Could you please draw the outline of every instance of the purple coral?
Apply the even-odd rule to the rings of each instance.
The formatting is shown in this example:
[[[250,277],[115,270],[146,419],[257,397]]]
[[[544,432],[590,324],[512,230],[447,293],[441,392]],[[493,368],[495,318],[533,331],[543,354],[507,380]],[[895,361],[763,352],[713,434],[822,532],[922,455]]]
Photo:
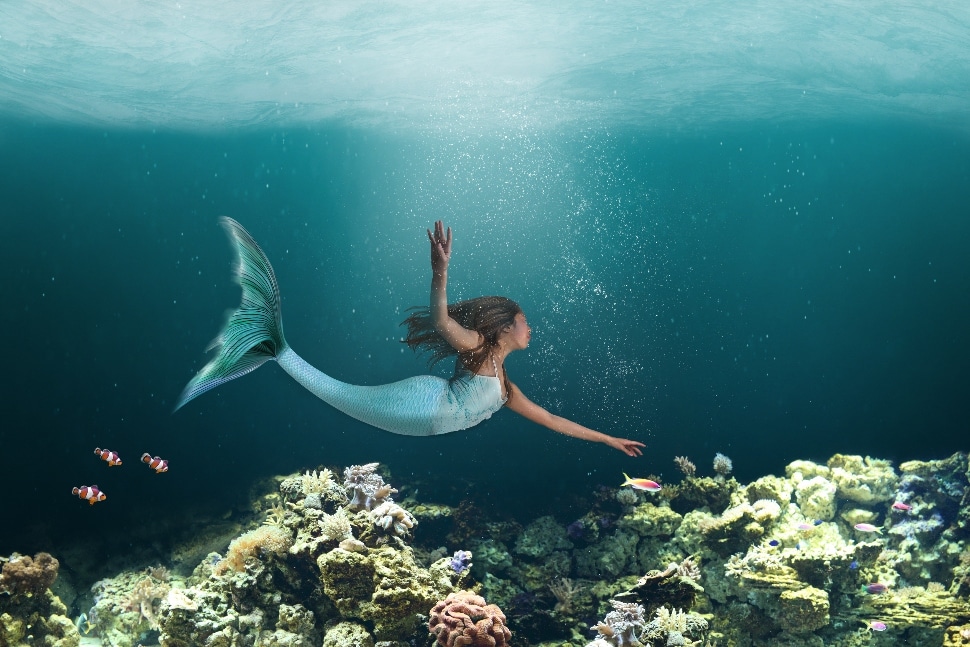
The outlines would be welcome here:
[[[599,527],[603,529],[609,529],[613,527],[616,523],[614,518],[608,515],[601,515],[597,520]]]
[[[582,520],[576,520],[568,525],[566,529],[568,538],[575,541],[584,539],[587,533],[585,525]]]
[[[471,566],[472,553],[467,551],[457,550],[449,561],[449,565],[457,574],[461,574]]]

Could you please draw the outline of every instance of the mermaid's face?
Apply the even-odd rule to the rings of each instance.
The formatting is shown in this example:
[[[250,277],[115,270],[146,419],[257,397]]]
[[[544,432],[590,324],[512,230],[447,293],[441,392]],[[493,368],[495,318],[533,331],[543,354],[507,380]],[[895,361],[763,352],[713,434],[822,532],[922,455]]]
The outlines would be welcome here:
[[[506,332],[507,338],[507,342],[513,351],[527,348],[531,337],[531,328],[528,324],[525,316],[522,312],[515,316],[513,324]]]

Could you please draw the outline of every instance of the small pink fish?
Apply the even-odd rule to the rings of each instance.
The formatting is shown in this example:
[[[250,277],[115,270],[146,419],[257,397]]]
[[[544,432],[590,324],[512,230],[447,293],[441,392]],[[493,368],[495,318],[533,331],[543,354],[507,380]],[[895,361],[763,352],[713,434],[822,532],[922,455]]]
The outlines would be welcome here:
[[[912,509],[913,506],[897,501],[892,504],[892,509],[899,511],[908,511]]]
[[[872,631],[880,632],[884,631],[888,628],[885,622],[879,621],[872,621],[867,623],[867,628]]]
[[[884,593],[889,589],[888,585],[881,583],[872,583],[865,586],[864,588],[868,593],[873,594],[880,594]]]
[[[661,490],[662,486],[655,481],[644,478],[639,478],[635,479],[630,477],[624,472],[625,482],[621,484],[621,487],[628,485],[636,489],[652,492],[656,492]]]
[[[796,525],[796,529],[803,532],[808,531],[814,530],[815,526],[811,524],[803,522]]]
[[[880,528],[868,523],[858,523],[854,525],[854,529],[861,532],[870,533],[874,532],[881,534],[881,528]]]

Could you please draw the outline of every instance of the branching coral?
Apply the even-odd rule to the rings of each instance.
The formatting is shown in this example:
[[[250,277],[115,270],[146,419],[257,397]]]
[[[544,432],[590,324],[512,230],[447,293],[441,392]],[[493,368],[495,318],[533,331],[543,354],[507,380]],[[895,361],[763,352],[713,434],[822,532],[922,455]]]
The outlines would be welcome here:
[[[556,599],[555,610],[561,613],[567,614],[572,613],[576,596],[583,590],[578,586],[571,579],[563,577],[550,583],[548,587]]]
[[[676,571],[678,575],[692,580],[695,582],[699,582],[701,578],[701,571],[699,565],[692,557],[688,556],[678,565],[676,565]]]
[[[674,462],[679,470],[688,478],[696,476],[696,465],[685,456],[675,456]]]
[[[332,484],[332,472],[326,468],[321,471],[307,471],[301,477],[302,492],[305,496],[312,493],[319,494],[327,492]]]
[[[278,503],[274,503],[266,512],[266,516],[263,522],[266,525],[283,526],[287,511],[286,507]]]
[[[429,631],[436,636],[437,643],[443,647],[505,647],[511,637],[511,631],[505,626],[506,618],[498,606],[486,603],[483,598],[467,590],[449,594],[446,599],[437,603],[430,611]]]
[[[707,631],[708,625],[707,621],[699,615],[686,612],[682,610],[662,606],[657,609],[654,617],[645,627],[640,637],[642,641],[652,641],[647,644],[685,645],[699,645],[703,633]],[[698,641],[690,640],[694,638]]]

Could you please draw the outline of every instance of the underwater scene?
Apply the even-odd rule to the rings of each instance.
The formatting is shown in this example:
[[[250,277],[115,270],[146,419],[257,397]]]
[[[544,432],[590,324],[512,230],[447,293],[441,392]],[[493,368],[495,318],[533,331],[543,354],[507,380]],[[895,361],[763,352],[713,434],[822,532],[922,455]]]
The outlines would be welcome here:
[[[970,646],[970,255],[970,5],[954,0],[911,5],[843,2],[492,2],[165,2],[90,3],[38,0],[0,3],[0,326],[6,350],[0,461],[7,492],[0,529],[0,647],[662,647]]]

